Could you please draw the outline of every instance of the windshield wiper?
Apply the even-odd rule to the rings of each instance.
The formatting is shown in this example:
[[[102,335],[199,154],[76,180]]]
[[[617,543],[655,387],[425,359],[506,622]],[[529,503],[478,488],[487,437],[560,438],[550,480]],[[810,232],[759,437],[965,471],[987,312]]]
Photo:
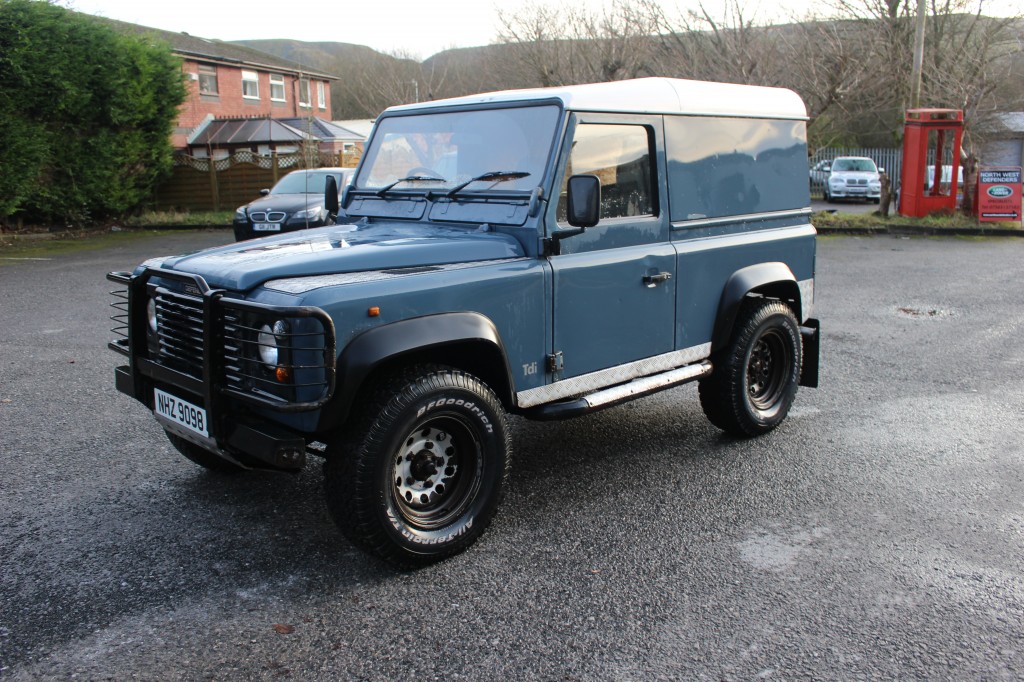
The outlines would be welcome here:
[[[441,182],[447,182],[444,178],[420,175],[416,175],[412,176],[408,176],[397,180],[376,191],[376,196],[383,197],[386,193],[399,184],[406,182],[422,182],[426,181]]]
[[[523,171],[491,171],[474,177],[458,185],[445,193],[444,195],[447,199],[452,197],[472,183],[480,181],[490,181],[501,182],[509,180],[517,179],[529,176],[531,173]]]

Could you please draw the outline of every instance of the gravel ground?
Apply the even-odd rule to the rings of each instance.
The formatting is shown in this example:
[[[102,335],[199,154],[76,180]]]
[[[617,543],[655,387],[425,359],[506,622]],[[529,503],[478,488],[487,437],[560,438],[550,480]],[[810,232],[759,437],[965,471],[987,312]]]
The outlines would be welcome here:
[[[1024,241],[829,237],[819,241],[816,313],[823,325],[821,388],[801,391],[789,420],[777,431],[755,440],[728,439],[706,422],[690,385],[573,421],[540,424],[514,418],[515,460],[509,493],[495,524],[475,547],[450,561],[416,572],[400,573],[353,549],[327,518],[318,461],[298,475],[256,473],[230,477],[208,474],[175,453],[143,407],[113,390],[113,369],[121,358],[108,350],[106,270],[129,268],[147,257],[230,240],[224,232],[168,235],[110,249],[0,267],[0,679],[456,679],[621,680],[682,679],[1019,679],[1024,676],[1024,457],[1021,269]]]

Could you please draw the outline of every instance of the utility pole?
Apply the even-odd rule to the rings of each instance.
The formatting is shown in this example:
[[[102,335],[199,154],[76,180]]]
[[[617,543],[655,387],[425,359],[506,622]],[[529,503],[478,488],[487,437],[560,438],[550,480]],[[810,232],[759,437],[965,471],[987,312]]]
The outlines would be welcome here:
[[[921,95],[924,48],[925,28],[927,13],[927,0],[918,0],[917,7],[915,38],[911,81],[912,91],[910,108],[915,109],[919,108]]]

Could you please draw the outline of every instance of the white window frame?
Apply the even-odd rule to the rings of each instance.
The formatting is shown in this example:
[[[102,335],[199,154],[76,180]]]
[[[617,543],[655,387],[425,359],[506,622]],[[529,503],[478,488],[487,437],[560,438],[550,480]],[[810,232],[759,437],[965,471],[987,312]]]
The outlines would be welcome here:
[[[311,97],[311,81],[307,78],[300,78],[298,82],[298,103],[300,107],[307,108],[312,108]],[[305,84],[305,93],[303,93],[303,84]],[[305,94],[305,100],[303,98]]]
[[[270,100],[276,102],[286,102],[286,85],[284,75],[280,74],[269,74],[270,90]],[[275,97],[275,86],[279,86],[280,95],[279,97]]]
[[[197,78],[199,85],[199,91],[201,95],[210,96],[219,96],[219,76],[217,67],[215,65],[203,64],[198,64],[197,69]],[[212,83],[214,89],[205,91],[201,88],[204,81],[208,83]]]
[[[256,100],[260,100],[259,91],[259,74],[254,71],[241,70],[242,88],[242,95],[244,99]],[[246,85],[252,83],[255,87],[255,94],[247,94],[246,89]]]
[[[322,81],[317,81],[317,87],[318,107],[321,111],[326,109],[326,100],[325,83]]]

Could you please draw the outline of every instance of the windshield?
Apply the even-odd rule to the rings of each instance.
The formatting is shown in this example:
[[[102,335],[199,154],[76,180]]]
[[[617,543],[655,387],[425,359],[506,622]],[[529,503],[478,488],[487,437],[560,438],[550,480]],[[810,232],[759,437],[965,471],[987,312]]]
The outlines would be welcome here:
[[[326,179],[329,174],[334,177],[338,187],[342,188],[341,174],[337,172],[317,171],[300,171],[290,173],[280,180],[271,190],[271,194],[300,194],[304,193],[315,194],[324,194],[326,187]]]
[[[832,164],[831,171],[850,171],[873,172],[877,172],[877,168],[874,162],[870,159],[838,159]]]
[[[467,185],[467,190],[530,191],[541,182],[552,144],[559,115],[558,106],[547,105],[525,107],[387,117],[380,121],[355,185],[357,189],[380,190],[395,182],[397,191],[407,190],[440,192],[453,189],[476,178],[481,178]],[[417,176],[419,180],[397,182]]]

